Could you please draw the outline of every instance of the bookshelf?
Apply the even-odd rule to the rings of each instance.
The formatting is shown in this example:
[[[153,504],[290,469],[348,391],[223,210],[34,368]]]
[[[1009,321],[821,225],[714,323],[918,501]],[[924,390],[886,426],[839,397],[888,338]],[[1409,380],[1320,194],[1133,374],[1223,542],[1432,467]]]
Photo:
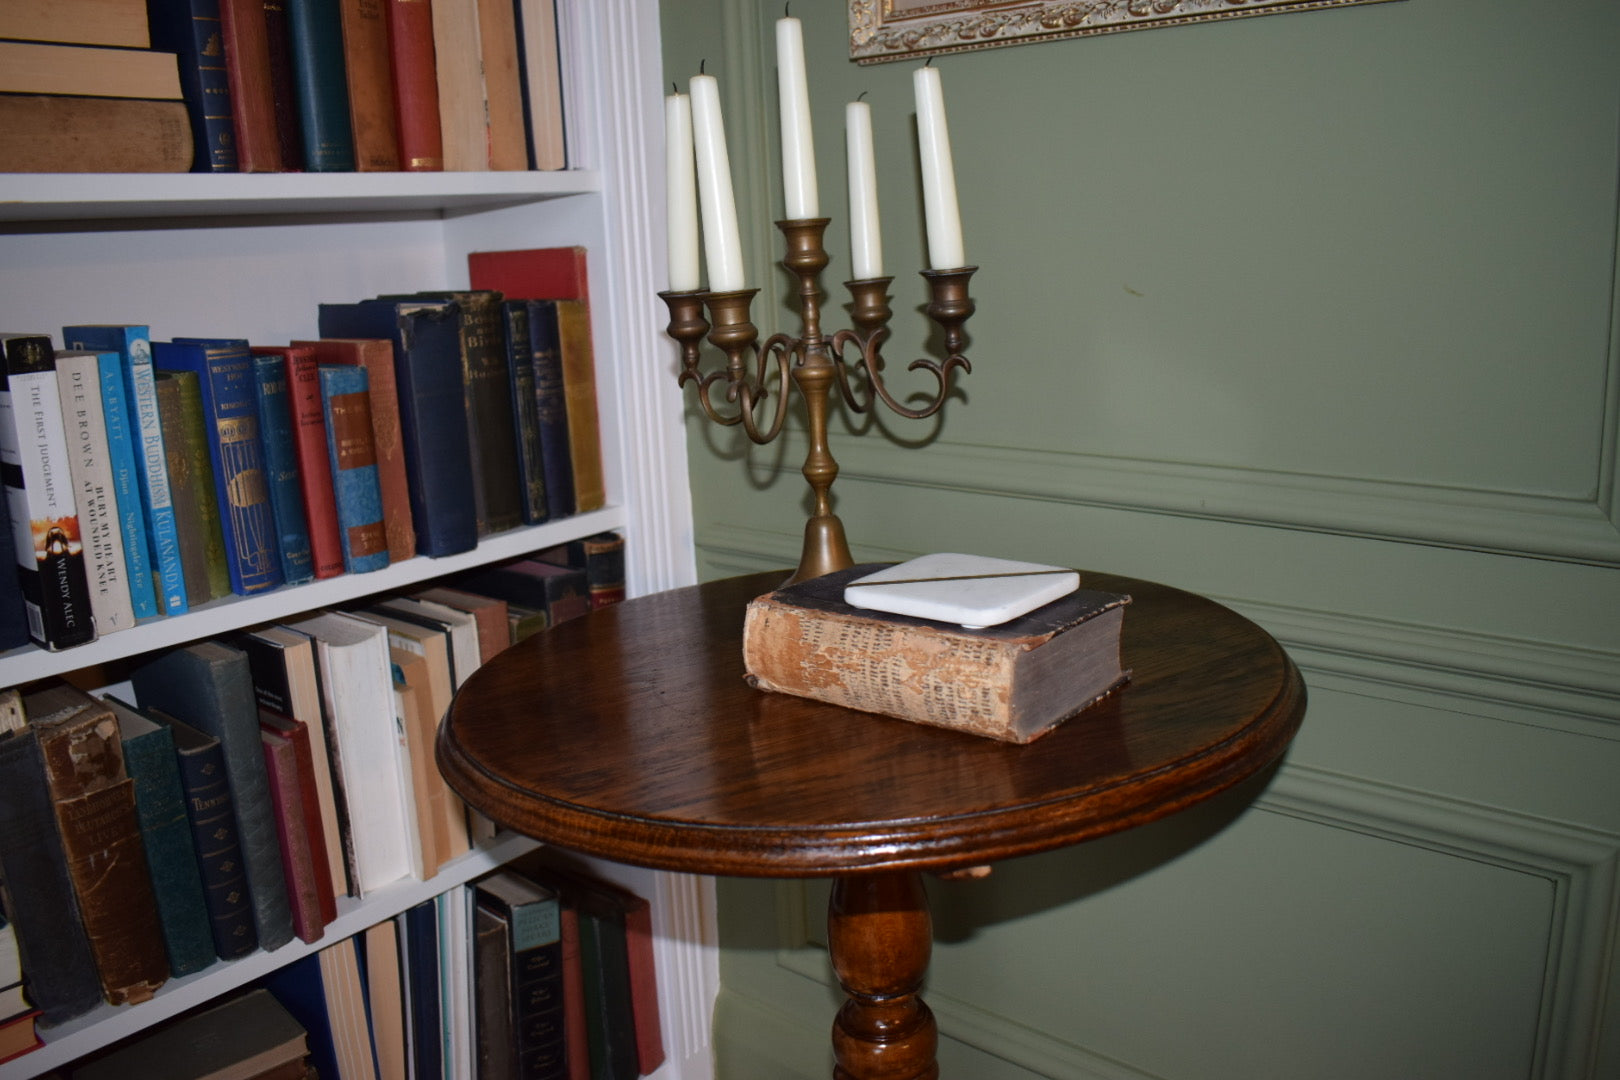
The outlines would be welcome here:
[[[85,646],[52,654],[29,647],[0,655],[0,687],[80,670],[401,588],[610,528],[625,531],[627,588],[632,596],[695,581],[682,410],[674,381],[675,349],[661,331],[667,316],[655,293],[662,283],[661,98],[657,0],[559,0],[559,16],[572,168],[559,172],[166,175],[0,174],[0,330],[59,334],[63,325],[88,322],[147,323],[154,338],[227,335],[266,345],[317,336],[317,305],[391,292],[466,287],[469,251],[582,244],[589,252],[593,328],[608,505],[604,510],[486,537],[474,551],[440,559],[419,557],[371,574],[341,576],[251,597],[217,600],[176,618],[154,618]],[[711,1075],[708,1035],[717,985],[710,887],[700,880],[606,866],[608,876],[629,874],[652,903],[667,1057],[655,1080],[694,1080]],[[26,1080],[224,993],[310,951],[296,943],[168,983],[156,1001],[133,1007],[104,1007],[51,1033],[46,1046],[0,1067],[3,1080]],[[492,848],[471,853],[429,882],[404,881],[342,911],[322,943],[357,931],[484,872],[531,845],[505,836]]]

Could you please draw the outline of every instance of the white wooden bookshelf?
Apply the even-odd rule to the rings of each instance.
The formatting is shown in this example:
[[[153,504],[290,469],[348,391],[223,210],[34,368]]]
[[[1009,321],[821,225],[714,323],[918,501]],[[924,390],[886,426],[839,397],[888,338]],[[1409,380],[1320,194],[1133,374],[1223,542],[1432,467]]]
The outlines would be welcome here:
[[[657,0],[560,0],[559,15],[572,168],[561,172],[216,175],[0,174],[0,331],[60,334],[64,324],[146,323],[157,341],[177,336],[240,337],[261,345],[317,336],[317,306],[391,292],[466,287],[469,251],[581,244],[588,251],[607,509],[484,538],[474,551],[438,559],[419,557],[370,574],[340,576],[250,597],[217,600],[174,618],[158,617],[81,647],[52,653],[30,647],[0,655],[0,687],[105,665],[157,650],[435,580],[445,575],[612,528],[626,533],[627,592],[633,596],[696,581],[675,347],[662,332],[668,316],[657,296],[663,268],[661,69]],[[713,1075],[708,1036],[718,984],[711,886],[705,880],[606,866],[606,874],[631,877],[652,903],[667,1059],[654,1080],[702,1080]],[[0,1067],[0,1080],[37,1076],[212,999],[316,948],[298,942],[169,982],[152,1003],[102,1009],[48,1033],[47,1046]],[[361,902],[345,903],[323,942],[349,935],[478,875],[532,844],[513,836],[465,857],[430,882],[401,882]]]

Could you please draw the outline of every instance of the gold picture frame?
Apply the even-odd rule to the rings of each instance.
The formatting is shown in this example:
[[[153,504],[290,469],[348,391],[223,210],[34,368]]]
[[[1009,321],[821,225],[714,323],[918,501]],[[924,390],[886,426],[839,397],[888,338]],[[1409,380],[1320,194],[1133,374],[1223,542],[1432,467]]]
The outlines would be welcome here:
[[[850,56],[857,63],[870,64],[936,54],[1189,23],[1380,2],[1389,0],[849,0]]]

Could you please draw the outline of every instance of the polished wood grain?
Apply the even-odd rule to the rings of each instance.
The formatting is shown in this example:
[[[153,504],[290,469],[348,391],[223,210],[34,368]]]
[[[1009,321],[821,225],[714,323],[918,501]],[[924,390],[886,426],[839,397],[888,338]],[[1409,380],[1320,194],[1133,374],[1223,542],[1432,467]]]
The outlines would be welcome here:
[[[630,600],[526,639],[478,670],[459,692],[437,743],[440,767],[453,788],[494,821],[565,848],[656,868],[737,876],[828,876],[873,869],[949,870],[1068,845],[1161,817],[1225,789],[1279,758],[1302,718],[1306,695],[1298,671],[1281,648],[1259,627],[1219,604],[1167,586],[1097,573],[1084,574],[1087,587],[1130,593],[1122,647],[1131,683],[1032,744],[1020,746],[751,689],[744,683],[740,639],[746,601],[782,583],[781,571],[730,579]]]
[[[931,922],[919,872],[949,872],[1075,843],[1163,817],[1225,789],[1278,760],[1303,718],[1306,692],[1296,667],[1264,630],[1219,604],[1167,586],[1101,574],[1082,575],[1090,588],[1129,593],[1122,647],[1131,682],[1035,742],[1021,746],[753,689],[743,682],[741,635],[746,602],[783,583],[776,571],[629,600],[530,638],[478,670],[457,695],[436,746],[440,767],[453,789],[498,823],[568,849],[669,870],[741,876],[835,876],[828,916],[829,952],[846,999],[833,1024],[834,1080],[936,1080],[937,1023],[919,995],[931,952]]]

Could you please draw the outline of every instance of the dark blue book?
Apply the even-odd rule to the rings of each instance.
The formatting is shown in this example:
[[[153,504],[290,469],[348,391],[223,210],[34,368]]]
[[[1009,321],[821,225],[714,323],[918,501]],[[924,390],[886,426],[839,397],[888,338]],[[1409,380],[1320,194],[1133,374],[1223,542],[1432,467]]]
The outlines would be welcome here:
[[[36,734],[30,727],[0,735],[0,819],[0,878],[6,883],[8,912],[13,925],[29,1000],[40,1012],[44,1023],[56,1024],[87,1012],[101,1000],[101,985],[66,865]],[[10,708],[20,711],[14,691]]]
[[[193,850],[203,888],[212,948],[220,959],[234,959],[252,952],[259,946],[250,889],[242,854],[234,804],[220,740],[153,708],[145,711],[147,716],[169,728],[176,755],[177,770],[182,787]]]
[[[276,949],[293,938],[291,908],[281,861],[279,836],[259,730],[258,707],[247,657],[242,651],[219,642],[201,641],[163,653],[133,669],[131,680],[140,708],[160,711],[217,739],[223,754],[259,942],[266,949]]]
[[[535,378],[534,389],[546,495],[551,517],[556,518],[574,514],[576,503],[562,364],[560,327],[556,301],[550,300],[528,300],[531,355]]]
[[[306,1031],[310,1063],[320,1078],[340,1078],[333,1032],[333,1005],[329,1005],[324,977],[322,973],[319,953],[311,953],[264,976],[257,984],[270,992]]]
[[[368,370],[344,365],[320,365],[318,370],[327,440],[345,568],[353,574],[386,568],[390,563],[370,402]]]
[[[154,616],[159,613],[153,578],[136,462],[136,442],[124,381],[124,364],[119,352],[97,350],[102,403],[119,529],[123,545],[127,580],[136,619]]]
[[[278,354],[259,354],[255,351],[253,358],[256,394],[267,485],[277,530],[278,546],[285,584],[299,584],[314,579],[314,571],[297,455],[293,442],[288,377],[284,357]]]
[[[273,589],[284,581],[260,435],[252,356],[246,340],[180,338],[153,344],[154,364],[158,369],[192,371],[198,376],[219,512],[232,591],[243,596]]]
[[[410,504],[419,554],[437,557],[472,550],[478,542],[467,419],[460,355],[459,308],[452,302],[417,300],[368,300],[355,303],[319,305],[319,332],[325,338],[381,338],[393,342],[402,439],[405,451]]]
[[[339,4],[330,0],[286,0],[285,6],[295,94],[303,139],[305,169],[314,172],[356,171],[356,163]]]
[[[543,523],[549,519],[540,435],[529,319],[529,300],[502,301],[501,310],[507,354],[516,444],[516,456],[523,523],[527,525]]]
[[[442,1017],[440,996],[439,937],[436,902],[429,899],[404,912],[403,933],[405,960],[405,976],[409,989],[410,1029],[414,1034],[410,1048],[417,1077],[438,1077],[443,1075]]]
[[[30,640],[27,612],[19,577],[8,568],[16,564],[15,547],[9,508],[9,499],[0,498],[0,569],[0,589],[0,649],[8,650],[26,645]]]
[[[116,352],[122,372],[140,500],[157,602],[163,613],[171,615],[186,613],[189,606],[172,495],[169,482],[166,450],[161,429],[148,327],[141,325],[79,325],[63,327],[63,338],[68,348]]]
[[[126,770],[133,781],[137,816],[172,976],[184,976],[213,965],[217,955],[179,769],[172,729],[113,697],[104,699],[119,724]]]
[[[149,30],[152,49],[177,53],[182,92],[191,120],[195,150],[192,171],[196,172],[234,172],[238,170],[231,90],[221,38],[220,0],[147,0]]]

